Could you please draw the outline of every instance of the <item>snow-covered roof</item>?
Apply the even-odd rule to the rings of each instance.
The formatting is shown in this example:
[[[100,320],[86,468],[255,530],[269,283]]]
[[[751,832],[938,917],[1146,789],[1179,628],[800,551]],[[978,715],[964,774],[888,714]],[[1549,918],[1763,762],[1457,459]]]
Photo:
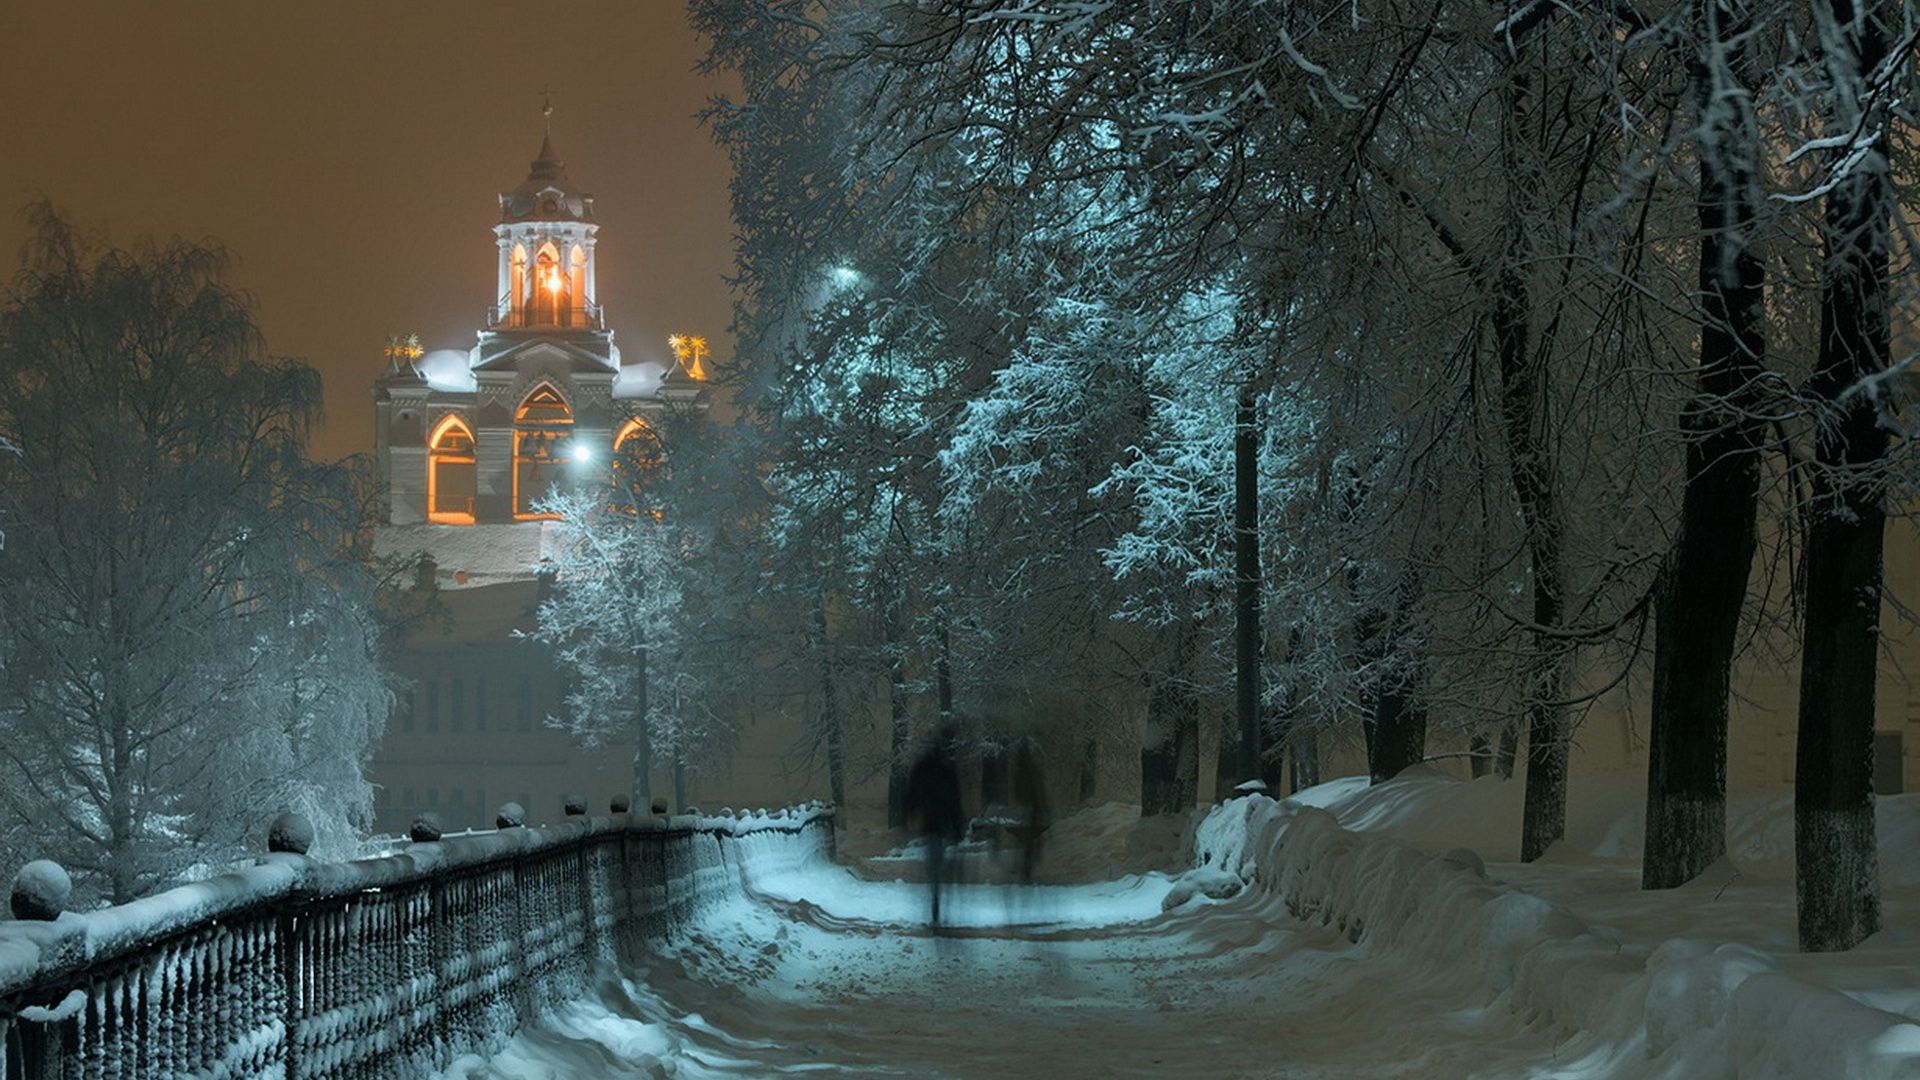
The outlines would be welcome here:
[[[428,353],[415,365],[433,389],[441,391],[471,393],[477,389],[477,382],[471,371],[471,354],[468,350],[450,349],[437,349]]]
[[[642,399],[655,397],[666,373],[665,365],[652,361],[642,361],[621,367],[612,388],[612,398],[619,400]]]

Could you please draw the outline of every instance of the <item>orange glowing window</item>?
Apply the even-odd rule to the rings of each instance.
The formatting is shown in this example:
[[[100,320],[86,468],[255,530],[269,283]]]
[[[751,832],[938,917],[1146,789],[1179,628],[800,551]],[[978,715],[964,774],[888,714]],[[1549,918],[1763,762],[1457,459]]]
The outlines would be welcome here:
[[[515,518],[525,520],[549,518],[555,515],[535,512],[534,507],[547,496],[562,475],[573,416],[565,401],[551,385],[543,383],[526,396],[515,415],[516,429],[514,433],[513,510]]]
[[[427,485],[428,517],[430,521],[448,524],[472,524],[474,520],[474,500],[477,490],[477,474],[473,435],[465,423],[456,415],[448,415],[437,425],[429,442]]]
[[[572,413],[565,401],[551,385],[543,383],[526,397],[517,411],[515,419],[517,424],[568,424],[572,422]]]

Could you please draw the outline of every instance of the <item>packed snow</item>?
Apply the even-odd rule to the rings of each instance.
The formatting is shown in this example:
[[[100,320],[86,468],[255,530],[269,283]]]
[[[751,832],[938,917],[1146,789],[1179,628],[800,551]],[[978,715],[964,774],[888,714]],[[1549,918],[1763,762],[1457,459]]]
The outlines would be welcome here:
[[[942,932],[927,928],[924,886],[864,876],[912,865],[910,846],[858,861],[862,873],[815,858],[769,869],[633,968],[603,972],[595,995],[553,1011],[491,1060],[461,1060],[447,1077],[760,1076],[789,1071],[914,1076],[1636,1077],[1829,1077],[1849,1080],[1920,1075],[1911,866],[1890,857],[1888,929],[1851,955],[1808,957],[1792,953],[1792,877],[1780,877],[1779,802],[1770,794],[1735,801],[1735,857],[1719,879],[1663,894],[1637,890],[1637,792],[1598,786],[1575,799],[1568,841],[1532,867],[1512,862],[1519,784],[1417,771],[1389,784],[1341,779],[1281,802],[1254,794],[1196,816],[1183,873],[1127,873],[1107,881],[1025,888],[983,882],[954,888]],[[1059,850],[1100,848],[1124,865],[1125,830],[1110,830],[1097,842],[1057,835]],[[1882,835],[1905,835],[1920,806],[1883,800]]]

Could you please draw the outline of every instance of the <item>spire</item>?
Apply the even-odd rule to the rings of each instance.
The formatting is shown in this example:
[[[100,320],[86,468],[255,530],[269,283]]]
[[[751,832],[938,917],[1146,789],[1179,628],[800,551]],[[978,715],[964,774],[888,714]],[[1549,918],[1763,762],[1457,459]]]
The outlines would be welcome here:
[[[566,166],[552,147],[551,118],[554,110],[550,91],[542,89],[543,139],[537,156],[530,164],[530,171],[526,179],[512,190],[501,194],[502,221],[575,221],[590,222],[592,218],[592,196],[579,190],[567,175]]]
[[[538,155],[531,165],[530,180],[566,180],[565,163],[559,159],[551,144],[551,117],[554,111],[549,90],[542,89],[543,140]]]

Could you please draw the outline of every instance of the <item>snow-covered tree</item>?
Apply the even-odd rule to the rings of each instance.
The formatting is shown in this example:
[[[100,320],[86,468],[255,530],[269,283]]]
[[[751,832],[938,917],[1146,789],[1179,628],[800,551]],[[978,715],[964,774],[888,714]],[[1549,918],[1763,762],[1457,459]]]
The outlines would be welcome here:
[[[0,431],[18,451],[0,455],[0,727],[0,806],[7,861],[44,854],[61,860],[93,891],[119,901],[227,861],[283,809],[301,810],[316,824],[322,853],[338,850],[370,821],[370,791],[360,769],[390,707],[359,526],[364,501],[350,468],[311,462],[303,443],[319,402],[317,373],[302,363],[265,357],[246,300],[222,282],[223,254],[186,242],[121,250],[86,239],[43,207],[34,247],[0,308]]]
[[[555,490],[541,509],[557,516],[548,590],[537,611],[534,638],[550,646],[568,681],[563,714],[548,721],[592,746],[621,741],[633,744],[632,783],[636,806],[652,803],[652,771],[663,762],[672,768],[675,804],[686,804],[687,769],[709,763],[725,747],[729,733],[715,699],[729,688],[724,671],[737,667],[733,653],[711,637],[726,619],[717,609],[727,591],[711,587],[717,561],[714,527],[724,518],[714,507],[692,505],[684,492],[702,449],[691,436],[673,437],[703,422],[697,416],[673,417],[625,440],[609,474],[584,469],[574,484]]]

